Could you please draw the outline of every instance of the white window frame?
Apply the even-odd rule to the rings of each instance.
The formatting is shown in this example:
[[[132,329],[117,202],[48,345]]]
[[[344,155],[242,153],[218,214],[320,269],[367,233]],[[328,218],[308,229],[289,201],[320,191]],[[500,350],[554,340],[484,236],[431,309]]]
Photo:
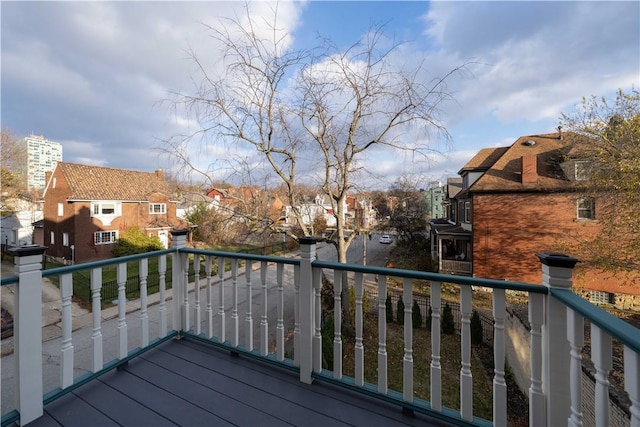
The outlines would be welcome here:
[[[576,214],[578,220],[596,220],[595,211],[595,198],[579,198],[576,203]],[[585,201],[589,203],[589,207],[584,205]],[[587,213],[587,215],[584,214]]]
[[[50,244],[55,244],[55,235],[54,231],[51,231],[50,234]]]
[[[472,211],[471,202],[469,201],[465,201],[463,205],[464,211],[464,222],[466,223],[470,223],[471,221]]]
[[[152,215],[157,215],[166,214],[167,212],[167,207],[166,203],[149,203],[149,214]],[[156,208],[158,208],[157,212]]]
[[[97,245],[113,244],[118,238],[118,231],[114,230],[110,231],[100,231],[94,232],[94,244]]]
[[[57,206],[57,216],[60,217],[64,216],[64,204],[61,202],[59,202]]]
[[[69,234],[67,232],[63,232],[62,236],[62,240],[63,246],[69,247]]]
[[[615,295],[612,293],[604,291],[599,291],[591,291],[590,298],[590,302],[598,304],[613,304],[615,300]]]
[[[101,217],[117,216],[121,214],[121,202],[115,201],[95,201],[91,203],[91,217],[97,216],[98,217],[103,216]],[[113,213],[105,213],[104,210],[109,208],[113,208]]]

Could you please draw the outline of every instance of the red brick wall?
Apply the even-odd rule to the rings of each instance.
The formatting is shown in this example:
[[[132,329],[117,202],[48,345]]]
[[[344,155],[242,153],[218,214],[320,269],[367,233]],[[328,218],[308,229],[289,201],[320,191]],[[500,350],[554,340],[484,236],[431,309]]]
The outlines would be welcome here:
[[[559,252],[574,256],[576,251],[571,249],[578,238],[588,238],[598,231],[598,221],[577,221],[576,194],[566,193],[543,194],[537,193],[520,194],[484,195],[474,195],[473,200],[473,269],[474,276],[542,284],[541,264],[535,254],[542,252]],[[618,293],[640,294],[640,274],[635,286],[628,284],[622,288],[619,280],[609,274],[588,270],[578,264],[574,276],[574,287],[592,289]],[[596,215],[598,210],[596,201]]]

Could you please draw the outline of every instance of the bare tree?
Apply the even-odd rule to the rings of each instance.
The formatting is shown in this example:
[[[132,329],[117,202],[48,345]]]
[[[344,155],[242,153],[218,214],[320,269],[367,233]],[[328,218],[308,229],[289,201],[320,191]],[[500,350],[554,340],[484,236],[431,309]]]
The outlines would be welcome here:
[[[188,155],[192,141],[205,139],[207,143],[240,150],[249,146],[280,180],[286,189],[287,198],[303,235],[312,235],[311,227],[304,222],[300,210],[297,190],[298,168],[315,168],[305,176],[315,175],[324,194],[329,196],[337,223],[337,233],[334,241],[340,262],[346,262],[347,248],[359,231],[346,232],[346,197],[354,188],[354,177],[364,172],[365,153],[377,150],[399,150],[412,153],[416,159],[431,152],[423,137],[436,136],[449,140],[449,135],[437,116],[442,103],[451,98],[446,82],[453,76],[464,70],[464,65],[449,71],[444,76],[425,82],[423,62],[396,64],[405,56],[400,55],[401,45],[388,42],[381,27],[374,27],[359,41],[343,51],[328,39],[323,39],[315,49],[293,50],[289,48],[290,34],[278,27],[278,7],[273,8],[273,19],[269,22],[253,19],[247,3],[244,16],[226,20],[222,27],[207,26],[210,35],[222,48],[220,57],[224,64],[216,73],[206,68],[196,52],[189,52],[202,77],[194,94],[176,94],[175,107],[185,107],[198,121],[200,128],[193,134],[179,136],[168,144],[168,149],[184,166],[194,167]],[[269,30],[270,37],[263,37],[265,25]]]

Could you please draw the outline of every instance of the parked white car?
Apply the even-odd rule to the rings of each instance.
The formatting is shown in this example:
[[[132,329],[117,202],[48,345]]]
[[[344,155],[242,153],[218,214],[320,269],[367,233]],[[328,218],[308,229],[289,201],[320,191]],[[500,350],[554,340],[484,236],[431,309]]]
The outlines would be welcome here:
[[[390,236],[388,235],[382,235],[379,240],[380,243],[384,244],[388,244],[392,243],[392,240]]]

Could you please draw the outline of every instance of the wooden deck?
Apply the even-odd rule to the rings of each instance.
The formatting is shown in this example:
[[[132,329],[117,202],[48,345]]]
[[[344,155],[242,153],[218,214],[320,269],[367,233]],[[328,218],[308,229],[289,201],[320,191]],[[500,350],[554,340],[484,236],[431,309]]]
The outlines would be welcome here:
[[[168,341],[132,360],[125,366],[107,373],[47,405],[44,415],[29,425],[34,427],[47,426],[161,426],[170,425],[193,426],[286,426],[444,426],[448,424],[421,414],[409,415],[403,413],[400,407],[333,385],[316,381],[311,385],[301,383],[295,373],[242,356],[234,357],[228,352],[195,340],[184,339]]]

